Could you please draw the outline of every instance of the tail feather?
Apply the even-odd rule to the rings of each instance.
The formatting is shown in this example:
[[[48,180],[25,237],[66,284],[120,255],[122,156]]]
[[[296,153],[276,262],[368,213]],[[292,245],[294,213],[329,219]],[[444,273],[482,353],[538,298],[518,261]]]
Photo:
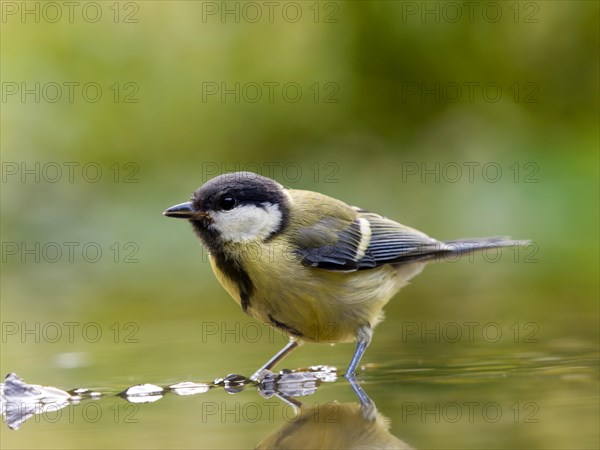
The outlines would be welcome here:
[[[474,252],[479,250],[526,245],[532,242],[528,240],[512,240],[510,237],[500,236],[499,237],[477,238],[468,238],[446,241],[443,242],[444,246],[449,247],[444,251],[457,255]]]
[[[527,245],[532,242],[528,240],[513,240],[508,237],[499,237],[477,238],[466,238],[441,242],[437,241],[434,244],[428,243],[417,250],[403,255],[391,262],[405,264],[403,263],[422,262],[437,260],[442,260],[446,257],[452,256],[457,256],[487,249]]]

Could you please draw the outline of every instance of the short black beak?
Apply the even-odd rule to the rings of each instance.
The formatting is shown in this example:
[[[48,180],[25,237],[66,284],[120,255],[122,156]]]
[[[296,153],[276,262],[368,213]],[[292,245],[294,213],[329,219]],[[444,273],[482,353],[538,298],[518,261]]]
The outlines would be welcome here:
[[[164,216],[178,218],[189,219],[194,215],[195,211],[192,206],[191,202],[187,202],[178,204],[171,207],[164,211],[163,214]]]

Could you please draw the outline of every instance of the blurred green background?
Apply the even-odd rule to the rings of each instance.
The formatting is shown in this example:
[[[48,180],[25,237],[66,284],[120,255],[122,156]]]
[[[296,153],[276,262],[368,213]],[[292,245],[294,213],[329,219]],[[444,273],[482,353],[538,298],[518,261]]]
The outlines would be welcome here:
[[[166,384],[183,380],[207,381],[232,373],[250,374],[286,341],[263,326],[259,338],[248,337],[253,326],[214,279],[202,248],[188,225],[161,217],[163,209],[188,199],[193,190],[215,174],[240,169],[259,171],[289,187],[316,190],[381,213],[441,239],[495,235],[532,239],[535,245],[519,252],[477,256],[460,262],[432,265],[391,301],[366,357],[365,388],[391,423],[391,432],[418,448],[590,448],[598,446],[598,243],[599,3],[573,1],[507,2],[246,2],[141,1],[137,2],[2,2],[1,60],[2,254],[2,373],[15,372],[29,382],[68,388],[82,386],[114,392],[136,383]],[[161,447],[239,448],[253,446],[278,425],[271,422],[199,421],[195,414],[204,400],[232,402],[225,393],[212,391],[203,398],[172,398],[144,407],[135,426],[114,420],[95,425],[81,419],[26,424],[18,433],[2,431],[2,448]],[[497,401],[505,405],[530,401],[539,406],[539,423],[436,422],[433,418],[405,423],[401,402]],[[317,364],[345,367],[354,347],[306,345],[282,365],[291,368]],[[474,339],[421,336],[421,329],[467,322],[499,324],[503,338],[493,342],[477,333]],[[509,379],[475,383],[454,372],[446,379],[443,371],[462,366],[483,374],[488,364]],[[356,401],[347,385],[340,383],[322,388],[316,401]],[[430,378],[409,380],[396,371],[422,365],[434,370]],[[262,402],[256,392],[245,392],[233,400]],[[534,330],[534,342],[522,336]]]

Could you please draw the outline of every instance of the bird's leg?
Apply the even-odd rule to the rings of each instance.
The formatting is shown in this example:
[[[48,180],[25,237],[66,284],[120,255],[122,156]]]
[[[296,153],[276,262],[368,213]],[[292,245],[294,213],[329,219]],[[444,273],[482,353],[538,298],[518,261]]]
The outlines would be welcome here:
[[[358,383],[354,377],[348,379],[348,381],[359,400],[362,407],[368,407],[374,403]]]
[[[366,325],[359,328],[356,335],[357,343],[355,351],[351,361],[347,370],[344,377],[348,379],[354,379],[356,369],[363,355],[371,341],[372,335],[372,330],[370,325]]]
[[[249,378],[253,381],[258,381],[261,375],[264,371],[272,369],[276,365],[282,360],[297,347],[301,344],[296,339],[291,339],[285,346],[260,368]]]
[[[278,398],[289,406],[297,413],[299,412],[302,406],[301,402],[291,397],[285,395],[279,392],[277,392],[273,395]]]

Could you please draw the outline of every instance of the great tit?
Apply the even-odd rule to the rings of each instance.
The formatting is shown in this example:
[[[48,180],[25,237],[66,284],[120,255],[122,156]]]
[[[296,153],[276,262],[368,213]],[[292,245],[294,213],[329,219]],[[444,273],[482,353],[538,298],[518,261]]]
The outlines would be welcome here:
[[[329,402],[325,403],[315,402],[311,404],[302,404],[298,409],[296,415],[292,415],[281,427],[262,440],[255,448],[256,450],[277,449],[339,449],[356,450],[375,449],[412,450],[411,446],[390,433],[390,421],[373,406],[372,415],[366,416],[363,405],[356,403],[347,403]]]
[[[317,192],[285,188],[276,181],[251,172],[237,172],[220,175],[208,181],[193,193],[190,201],[173,206],[162,213],[169,217],[188,219],[210,255],[211,266],[218,280],[246,314],[280,330],[291,337],[289,343],[251,376],[257,380],[303,342],[329,343],[356,342],[356,348],[344,377],[352,379],[362,356],[371,340],[374,327],[382,320],[382,308],[409,280],[420,273],[428,261],[462,254],[482,249],[519,245],[525,242],[501,238],[464,239],[441,242],[415,229]]]

